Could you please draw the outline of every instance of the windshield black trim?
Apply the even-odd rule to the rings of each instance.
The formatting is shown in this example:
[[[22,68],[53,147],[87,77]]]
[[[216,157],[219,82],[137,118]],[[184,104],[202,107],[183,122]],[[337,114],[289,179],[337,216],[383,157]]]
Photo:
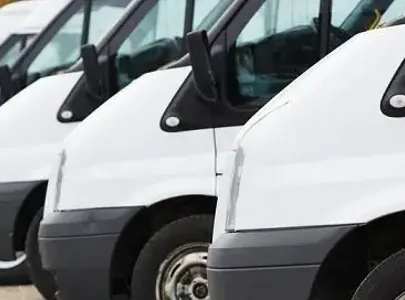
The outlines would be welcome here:
[[[81,44],[83,45],[88,43],[89,37],[89,33],[91,18],[93,2],[93,0],[91,1],[86,2],[84,10],[84,17],[82,29],[82,37]]]

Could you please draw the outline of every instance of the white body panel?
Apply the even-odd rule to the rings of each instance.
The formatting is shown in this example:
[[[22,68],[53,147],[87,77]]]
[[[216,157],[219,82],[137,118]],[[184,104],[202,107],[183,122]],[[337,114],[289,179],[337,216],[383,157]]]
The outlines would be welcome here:
[[[143,76],[115,96],[93,114],[67,139],[65,146],[67,159],[63,174],[63,184],[58,209],[80,209],[90,207],[100,207],[149,205],[160,200],[185,194],[215,194],[213,130],[203,130],[198,132],[172,133],[163,132],[160,127],[160,119],[169,103],[189,73],[189,67],[151,73]],[[152,86],[160,86],[153,90]]]
[[[287,88],[248,122],[238,135],[233,149],[243,153],[243,162],[238,166],[231,166],[235,170],[241,168],[239,194],[232,200],[231,191],[233,172],[228,175],[227,189],[219,199],[219,209],[216,221],[216,236],[223,232],[227,205],[234,200],[234,230],[250,230],[270,228],[364,223],[395,212],[405,210],[405,118],[389,118],[380,111],[381,100],[389,84],[405,57],[405,25],[360,34],[317,64]]]
[[[190,72],[190,67],[153,72],[142,76],[112,98],[85,120],[66,140],[64,145],[66,156],[59,202],[56,208],[60,210],[148,205],[170,198],[185,195],[215,195],[215,160],[213,129],[174,133],[164,132],[160,127],[160,120],[168,105]],[[48,201],[55,201],[48,194],[46,207],[53,206]]]
[[[57,121],[57,113],[60,107],[82,74],[81,72],[66,74],[61,74],[40,79],[23,90],[4,104],[0,110],[0,139],[1,143],[0,154],[0,182],[19,182],[24,181],[47,180],[56,154],[60,149],[62,140],[76,127],[77,123],[69,123],[63,124]]]

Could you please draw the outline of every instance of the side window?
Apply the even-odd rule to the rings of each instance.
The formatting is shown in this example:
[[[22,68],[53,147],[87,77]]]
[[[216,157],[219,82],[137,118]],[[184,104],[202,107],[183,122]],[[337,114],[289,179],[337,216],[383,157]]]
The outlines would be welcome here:
[[[338,1],[333,1],[333,10],[331,22],[332,26],[339,27],[343,26],[342,25],[359,4],[360,0],[342,0]]]
[[[193,24],[192,28],[195,29],[200,25],[205,18],[220,1],[221,0],[195,0],[193,23]]]
[[[186,11],[186,0],[159,0],[151,10],[142,19],[117,51],[116,66],[118,78],[118,85],[120,89],[124,87],[136,78],[143,74],[154,70],[180,57],[182,53],[182,40],[184,31]]]
[[[404,15],[405,13],[405,0],[394,0],[382,16],[380,21],[379,23],[381,24],[391,20],[395,19]]]
[[[318,49],[317,45],[318,35],[316,24],[316,19],[319,15],[320,0],[284,0],[280,1],[266,0],[240,33],[233,50],[232,63],[235,82],[231,82],[231,89],[237,88],[235,97],[230,97],[236,106],[259,106],[263,105],[317,61],[318,55]]]
[[[98,42],[104,35],[121,17],[124,13],[131,0],[99,0],[95,1],[93,0],[91,11],[90,23],[89,27],[88,42],[94,44]]]

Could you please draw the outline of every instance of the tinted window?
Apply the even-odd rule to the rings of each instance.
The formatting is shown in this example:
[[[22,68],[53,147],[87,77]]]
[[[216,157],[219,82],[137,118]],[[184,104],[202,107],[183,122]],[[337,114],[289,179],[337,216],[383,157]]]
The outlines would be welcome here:
[[[379,23],[383,23],[399,17],[405,15],[405,0],[394,0],[385,13],[383,14]]]
[[[234,92],[237,85],[236,93],[230,97],[235,105],[245,106],[247,105],[260,106],[264,104],[319,60],[318,49],[318,42],[319,38],[318,25],[320,0],[266,0],[246,25],[240,34],[231,55],[232,61],[230,74],[235,74],[231,83],[230,90]],[[332,25],[330,29],[330,39],[329,50],[331,51],[352,37],[356,33],[375,27],[380,20],[378,13],[390,15],[403,14],[399,10],[405,7],[404,0],[339,0],[333,1],[332,14]]]
[[[266,0],[244,28],[237,39],[234,51],[234,59],[237,89],[237,97],[231,97],[237,105],[262,105],[313,64],[317,61],[317,29],[314,22],[319,14],[319,0],[284,0],[280,1]]]

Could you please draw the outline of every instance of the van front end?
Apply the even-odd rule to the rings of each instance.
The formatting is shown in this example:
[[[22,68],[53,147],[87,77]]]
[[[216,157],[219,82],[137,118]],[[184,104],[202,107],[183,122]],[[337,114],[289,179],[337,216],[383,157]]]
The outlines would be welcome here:
[[[324,260],[337,243],[348,233],[356,227],[355,225],[342,225],[334,226],[288,229],[281,229],[245,232],[228,233],[221,235],[215,243],[210,247],[208,268],[209,284],[211,299],[231,299],[235,300],[252,299],[261,299],[267,297],[274,299],[295,300],[309,300],[315,280]]]
[[[237,137],[219,196],[213,243],[210,247],[208,258],[208,275],[211,300],[274,299],[292,300],[327,299],[350,300],[364,280],[376,266],[405,247],[403,238],[405,221],[404,183],[405,145],[402,138],[405,126],[403,97],[397,95],[405,93],[403,85],[405,76],[404,55],[405,46],[397,42],[404,40],[404,25],[360,34],[327,56],[295,81],[268,104],[246,124]],[[391,298],[376,297],[371,299],[400,299],[396,296]]]
[[[82,208],[60,209],[59,205],[62,194],[62,185],[66,185],[66,179],[64,175],[71,170],[66,170],[69,152],[64,148],[57,157],[48,185],[46,197],[44,214],[38,234],[39,246],[43,268],[50,272],[55,280],[58,288],[57,295],[62,299],[110,299],[111,290],[110,279],[110,266],[112,262],[112,258],[120,236],[128,222],[141,211],[143,207],[105,207],[93,208],[84,206],[93,202],[91,196],[92,186],[88,179],[85,186],[79,187],[75,191],[82,191],[73,199],[75,204],[81,203]],[[109,185],[103,185],[113,193],[116,188],[111,181]],[[100,201],[107,200],[97,196]],[[94,183],[97,186],[97,178]]]
[[[152,285],[153,289],[148,288],[147,292],[155,295],[155,286],[160,286],[163,293],[172,293],[165,286],[170,280],[164,276],[157,276],[159,264],[164,263],[158,256],[165,252],[144,250],[147,245],[157,244],[154,239],[167,226],[181,230],[188,230],[193,248],[187,248],[184,254],[189,268],[194,267],[206,275],[205,265],[212,224],[206,215],[189,216],[185,206],[178,208],[179,200],[189,195],[215,194],[215,185],[212,131],[208,131],[188,147],[195,147],[194,153],[186,146],[191,134],[169,134],[160,129],[160,120],[168,105],[190,74],[190,67],[181,67],[148,73],[137,79],[99,108],[76,128],[65,141],[49,181],[44,215],[39,232],[39,244],[44,268],[52,273],[58,286],[58,295],[65,300],[84,300],[91,299],[106,300],[119,295],[132,296],[141,288]],[[142,277],[134,275],[140,266],[142,256],[154,253],[149,259],[159,258],[147,267]],[[182,240],[187,234],[178,234],[166,244],[177,248],[183,247]],[[206,286],[206,278],[199,277],[192,285]],[[200,227],[204,237],[193,235],[193,226]],[[197,210],[202,202],[194,201],[192,208]],[[179,220],[170,220],[170,213],[174,216],[180,216]],[[201,152],[203,146],[213,151]],[[167,270],[173,270],[171,263]],[[172,284],[173,292],[177,284]],[[190,226],[183,226],[184,222]]]
[[[41,223],[39,241],[43,267],[52,273],[58,286],[58,296],[62,299],[90,299],[109,300],[111,292],[110,275],[110,267],[119,238],[128,222],[135,216],[142,211],[143,207],[127,207],[125,208],[106,208],[59,212],[51,212]],[[122,286],[123,292],[128,287]]]

